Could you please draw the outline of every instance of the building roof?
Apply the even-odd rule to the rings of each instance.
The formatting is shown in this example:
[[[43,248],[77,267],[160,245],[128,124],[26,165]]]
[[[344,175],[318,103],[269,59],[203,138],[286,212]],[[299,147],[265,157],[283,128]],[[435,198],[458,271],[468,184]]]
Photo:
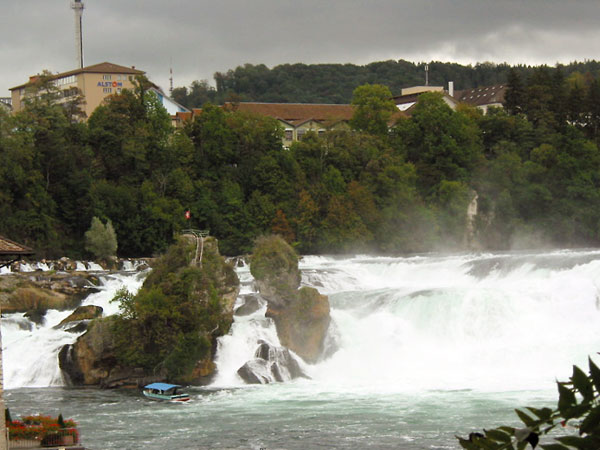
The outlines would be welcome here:
[[[451,96],[445,92],[441,91],[431,90],[433,91],[424,91],[403,95],[393,97],[393,100],[400,112],[404,113],[405,115],[410,116],[412,113],[420,95],[421,95],[427,92],[436,92],[441,94],[444,101],[454,110],[458,102],[456,98]]]
[[[0,237],[0,256],[11,255],[30,255],[35,253],[31,248],[17,243],[1,236]]]
[[[73,75],[84,73],[114,73],[136,75],[141,75],[145,73],[144,71],[138,70],[134,67],[128,67],[106,62],[97,64],[78,69],[52,75],[53,80]],[[33,75],[27,83],[8,89],[11,90],[19,89],[30,85],[35,81],[37,77]]]
[[[272,103],[248,102],[241,102],[239,103],[225,103],[224,108],[231,111],[242,111],[274,118],[292,126],[297,127],[305,123],[312,121],[323,123],[327,126],[331,126],[339,122],[348,121],[352,119],[354,112],[354,106],[349,104]],[[193,108],[191,112],[177,112],[174,120],[183,121],[191,120],[202,113],[202,109],[197,108]],[[392,123],[405,116],[401,111],[396,111],[389,120]]]
[[[162,91],[160,87],[154,85],[148,89],[155,93],[161,103],[169,113],[171,116],[175,116],[177,113],[190,112],[189,109],[174,100]]]
[[[240,102],[235,104],[230,103],[226,103],[226,107],[233,110],[249,112],[271,117],[285,121],[296,126],[309,120],[313,120],[321,122],[328,122],[347,121],[352,118],[354,111],[354,106],[347,104],[321,104],[277,103]]]
[[[482,87],[466,90],[456,91],[454,97],[459,101],[474,106],[481,106],[493,104],[499,104],[503,103],[506,90],[506,85],[496,85],[494,86]]]

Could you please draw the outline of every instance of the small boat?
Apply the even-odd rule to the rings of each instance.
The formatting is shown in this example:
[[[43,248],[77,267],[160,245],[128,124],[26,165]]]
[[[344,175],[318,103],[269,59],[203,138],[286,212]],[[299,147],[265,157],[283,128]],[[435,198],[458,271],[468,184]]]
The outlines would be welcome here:
[[[178,392],[178,389],[183,386],[164,383],[153,383],[148,385],[144,386],[143,391],[143,395],[151,399],[172,401],[185,402],[190,400],[189,394],[185,393]]]

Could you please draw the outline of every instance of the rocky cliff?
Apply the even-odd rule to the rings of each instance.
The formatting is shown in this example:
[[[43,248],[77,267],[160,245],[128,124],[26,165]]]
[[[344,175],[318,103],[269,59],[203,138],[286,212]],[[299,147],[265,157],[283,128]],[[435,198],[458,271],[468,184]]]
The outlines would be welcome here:
[[[327,296],[320,294],[316,289],[308,287],[299,288],[301,279],[301,275],[298,266],[298,258],[293,249],[281,238],[277,236],[258,239],[253,253],[250,269],[256,281],[257,287],[261,295],[267,300],[268,304],[266,315],[274,320],[280,341],[285,346],[303,358],[306,362],[315,363],[322,355],[324,342],[330,322],[330,308]]]
[[[239,282],[233,268],[219,255],[217,241],[213,238],[205,238],[203,242],[203,256],[199,261],[196,238],[192,237],[182,239],[153,264],[153,270],[146,279],[143,286],[135,296],[123,291],[118,295],[123,313],[119,316],[93,320],[87,332],[71,346],[65,346],[61,351],[59,359],[61,368],[70,382],[76,385],[96,385],[104,387],[137,386],[154,381],[172,381],[203,384],[209,380],[215,369],[213,361],[217,338],[228,332],[232,321],[233,305],[239,291]]]

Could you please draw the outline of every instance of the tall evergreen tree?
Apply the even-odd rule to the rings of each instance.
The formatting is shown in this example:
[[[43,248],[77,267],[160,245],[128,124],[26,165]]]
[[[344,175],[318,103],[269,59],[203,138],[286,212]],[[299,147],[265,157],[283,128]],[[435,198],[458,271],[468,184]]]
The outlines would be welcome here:
[[[508,73],[507,80],[507,85],[504,98],[504,108],[511,114],[517,114],[523,112],[523,106],[525,101],[526,101],[523,83],[519,74],[514,68],[511,68]]]

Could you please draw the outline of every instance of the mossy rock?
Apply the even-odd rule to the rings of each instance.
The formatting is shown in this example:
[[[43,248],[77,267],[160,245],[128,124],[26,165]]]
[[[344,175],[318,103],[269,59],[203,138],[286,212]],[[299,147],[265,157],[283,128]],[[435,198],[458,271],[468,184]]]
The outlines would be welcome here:
[[[310,363],[317,362],[323,351],[323,346],[330,322],[330,308],[328,297],[319,293],[316,289],[309,287],[304,287],[297,291],[288,305],[282,308],[270,305],[266,315],[274,320],[279,338],[281,343]]]
[[[71,314],[57,325],[57,329],[68,323],[78,321],[94,319],[102,316],[103,308],[99,306],[93,305],[87,305],[83,306],[80,306]]]
[[[10,294],[6,303],[2,306],[3,312],[20,312],[37,311],[51,309],[64,309],[70,306],[70,298],[63,294],[51,290],[38,288],[33,286],[24,286],[16,289]]]
[[[264,297],[271,302],[282,305],[287,302],[286,298],[292,297],[300,285],[301,275],[298,265],[298,257],[293,248],[282,238],[278,236],[268,236],[257,239],[250,265],[250,270],[258,286],[259,290]]]
[[[273,235],[274,236],[259,237],[256,241],[252,257],[250,268],[251,273],[256,280],[263,280],[267,278],[273,278],[283,274],[289,274],[299,272],[298,265],[298,257],[294,250],[284,239],[279,236]]]

